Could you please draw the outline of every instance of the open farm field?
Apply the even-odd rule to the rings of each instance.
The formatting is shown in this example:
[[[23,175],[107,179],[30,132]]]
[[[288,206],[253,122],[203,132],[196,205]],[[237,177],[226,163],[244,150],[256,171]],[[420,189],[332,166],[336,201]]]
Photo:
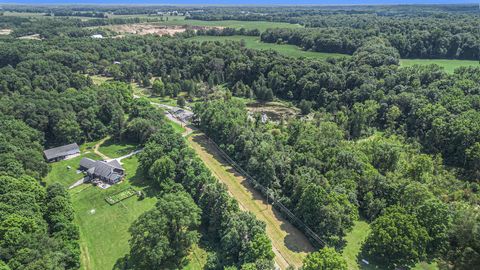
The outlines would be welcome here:
[[[445,71],[449,73],[453,73],[455,69],[464,66],[475,66],[479,67],[480,66],[480,62],[478,61],[468,60],[446,59],[401,59],[400,61],[400,65],[403,66],[424,65],[435,64],[440,66],[444,68]]]
[[[278,52],[284,55],[295,57],[304,57],[309,58],[324,59],[330,57],[350,57],[350,55],[333,53],[325,53],[309,51],[303,51],[300,47],[293,45],[284,44],[266,43],[260,41],[259,37],[251,36],[244,36],[237,35],[233,36],[197,36],[190,39],[202,42],[200,41],[218,41],[222,42],[226,40],[240,41],[243,40],[245,45],[247,48],[256,49],[268,50],[270,49]]]
[[[294,57],[301,57],[319,59],[324,59],[330,57],[351,57],[351,55],[334,53],[326,53],[310,51],[303,51],[299,46],[285,44],[265,43],[260,41],[259,37],[247,36],[241,36],[238,35],[234,36],[197,36],[190,39],[202,42],[200,41],[217,41],[222,42],[227,40],[238,41],[244,41],[245,47],[253,49],[272,50],[284,55]],[[401,59],[400,64],[402,66],[423,65],[436,64],[444,68],[446,72],[453,73],[456,68],[464,66],[478,66],[480,65],[479,61],[450,59]]]

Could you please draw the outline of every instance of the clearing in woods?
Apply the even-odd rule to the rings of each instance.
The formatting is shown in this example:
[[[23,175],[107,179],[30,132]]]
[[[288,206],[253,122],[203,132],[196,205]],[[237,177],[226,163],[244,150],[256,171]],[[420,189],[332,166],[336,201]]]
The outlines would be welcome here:
[[[309,51],[302,50],[302,48],[294,45],[270,43],[265,43],[260,41],[259,37],[251,36],[242,36],[236,35],[232,36],[196,36],[189,39],[199,41],[219,41],[221,42],[226,40],[239,41],[243,40],[246,48],[267,50],[270,49],[287,56],[296,57],[302,57],[318,59],[324,59],[330,57],[350,57],[350,55],[344,54]],[[453,73],[456,68],[464,66],[480,66],[479,61],[470,60],[448,59],[401,59],[399,64],[403,67],[415,65],[423,65],[436,64],[444,68],[447,73]]]
[[[350,270],[378,270],[378,267],[371,263],[367,265],[361,261],[361,251],[362,245],[365,240],[370,232],[370,225],[364,220],[355,221],[354,225],[351,231],[345,236],[346,244],[342,254],[347,262],[348,268]],[[411,270],[438,270],[437,264],[434,262],[430,263],[424,262],[420,262],[415,265]]]
[[[81,270],[112,269],[116,262],[129,252],[129,246],[128,241],[130,237],[128,230],[132,223],[143,213],[155,207],[157,190],[149,186],[138,166],[139,162],[137,156],[132,156],[121,161],[126,171],[126,177],[124,181],[105,190],[95,187],[90,184],[81,185],[69,190],[75,214],[75,223],[79,226],[80,234]],[[72,159],[51,163],[52,169],[43,180],[46,185],[58,182],[67,187],[84,176],[76,173],[80,160],[84,157],[96,159],[102,158],[93,152],[95,148],[103,155],[102,150],[115,157],[131,150],[132,145],[126,144],[118,144],[108,141],[108,137],[101,140],[87,143],[81,145],[81,155]],[[207,253],[202,246],[195,245],[192,249],[189,262],[183,270],[202,270],[207,260]],[[145,199],[140,199],[135,196],[110,206],[104,199],[129,187],[144,191],[146,195]]]
[[[264,197],[247,182],[244,176],[239,173],[226,162],[212,143],[201,133],[195,133],[188,137],[188,141],[191,146],[206,165],[219,180],[227,186],[229,192],[239,203],[241,208],[251,212],[259,219],[266,223],[266,230],[268,235],[272,241],[273,248],[276,256],[275,259],[280,268],[285,269],[290,265],[298,268],[302,265],[302,261],[308,253],[314,251],[314,249],[304,234],[287,221],[279,212],[266,202]]]

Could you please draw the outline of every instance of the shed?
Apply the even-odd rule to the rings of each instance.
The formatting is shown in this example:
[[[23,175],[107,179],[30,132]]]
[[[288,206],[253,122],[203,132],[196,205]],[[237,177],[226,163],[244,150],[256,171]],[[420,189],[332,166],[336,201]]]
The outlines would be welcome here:
[[[52,162],[65,159],[65,158],[76,155],[80,154],[80,150],[78,145],[75,143],[66,145],[57,147],[45,150],[44,153],[45,158],[48,162]]]

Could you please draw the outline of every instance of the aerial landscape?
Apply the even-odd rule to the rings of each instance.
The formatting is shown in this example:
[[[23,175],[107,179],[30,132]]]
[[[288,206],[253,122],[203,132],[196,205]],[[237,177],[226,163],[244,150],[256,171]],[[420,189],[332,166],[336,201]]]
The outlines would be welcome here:
[[[480,11],[478,3],[459,3],[455,1],[280,1],[276,2],[180,1],[176,3],[95,1],[81,3],[28,1],[0,4],[0,270],[332,270],[480,270]]]

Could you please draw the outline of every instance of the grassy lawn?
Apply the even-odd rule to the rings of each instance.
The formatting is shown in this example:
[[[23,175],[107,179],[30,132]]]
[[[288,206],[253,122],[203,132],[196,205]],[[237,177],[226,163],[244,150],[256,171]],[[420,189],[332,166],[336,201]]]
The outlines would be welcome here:
[[[320,59],[324,59],[330,57],[350,57],[350,55],[333,53],[325,53],[309,51],[303,51],[300,47],[293,45],[284,44],[266,43],[260,41],[259,37],[249,36],[195,36],[190,40],[205,41],[223,41],[228,40],[239,41],[244,40],[246,48],[268,50],[270,49],[278,52],[283,55],[295,57],[302,57]]]
[[[363,241],[365,240],[370,232],[370,225],[365,221],[360,220],[355,222],[354,226],[351,232],[346,235],[345,239],[347,243],[342,253],[347,262],[349,270],[378,270],[378,268],[371,264],[367,265],[360,263],[356,256],[360,253]],[[431,263],[421,262],[416,265],[412,270],[438,270],[436,263]]]
[[[43,180],[47,186],[48,185],[56,182],[60,183],[66,187],[68,187],[77,181],[84,177],[83,173],[77,173],[77,169],[79,168],[80,160],[84,157],[86,157],[97,160],[101,158],[92,152],[83,153],[79,156],[68,160],[64,160],[52,163],[50,163],[51,167],[51,171],[48,174]],[[68,165],[70,168],[69,170]]]
[[[137,145],[126,142],[114,142],[114,140],[113,139],[109,139],[99,147],[99,151],[105,155],[111,158],[117,158],[125,155],[130,153],[137,149]]]
[[[143,176],[141,172],[137,170],[138,166],[138,158],[134,156],[122,161],[127,174],[126,179],[121,183],[113,186],[106,190],[101,189],[90,185],[84,185],[71,190],[72,199],[76,214],[76,221],[80,228],[81,240],[81,269],[89,270],[92,269],[112,269],[115,263],[129,252],[129,246],[128,241],[130,237],[128,230],[132,223],[143,213],[153,208],[157,200],[155,196],[156,192],[149,187],[143,180]],[[129,187],[133,187],[137,190],[143,190],[147,195],[145,199],[139,200],[137,196],[133,196],[114,205],[110,205],[105,201],[105,197],[107,197],[125,189]],[[190,261],[185,269],[194,270],[201,270],[206,262],[206,251],[198,246],[194,246],[191,254],[189,257]]]
[[[177,106],[177,99],[169,96],[162,97],[154,96],[146,96],[146,98],[152,102],[163,104],[171,106]]]
[[[343,256],[346,260],[350,270],[356,270],[360,269],[357,258],[357,255],[360,251],[363,242],[367,236],[370,231],[370,228],[368,223],[364,221],[356,221],[352,230],[345,238],[347,244],[343,251]]]
[[[177,123],[173,121],[168,120],[168,122],[173,128],[176,132],[181,134],[185,132],[187,130],[184,127]]]
[[[103,83],[114,79],[111,77],[102,76],[98,75],[91,75],[90,78],[91,78],[93,83],[97,85],[99,85]]]
[[[205,41],[221,41],[230,40],[237,41],[244,40],[246,48],[269,50],[267,49],[272,49],[284,55],[294,57],[302,57],[318,59],[324,59],[328,57],[350,57],[350,55],[333,53],[327,53],[308,51],[303,51],[300,47],[293,45],[269,43],[264,43],[259,40],[259,37],[247,36],[195,36],[190,40]],[[401,59],[400,64],[402,66],[423,65],[436,64],[444,68],[446,72],[453,73],[454,69],[463,66],[480,66],[479,61],[448,59]]]
[[[140,201],[136,195],[112,206],[105,201],[105,197],[109,196],[118,192],[131,186],[138,190],[143,190],[149,195],[149,187],[142,181],[143,179],[141,172],[137,171],[138,160],[135,156],[122,161],[127,175],[124,181],[105,190],[89,185],[83,185],[72,190],[71,193],[73,203],[76,214],[76,221],[80,228],[81,238],[81,255],[82,269],[112,269],[116,261],[128,253],[129,249],[128,241],[129,237],[128,229],[133,222],[143,213],[154,207],[156,200],[155,196],[148,196]]]

